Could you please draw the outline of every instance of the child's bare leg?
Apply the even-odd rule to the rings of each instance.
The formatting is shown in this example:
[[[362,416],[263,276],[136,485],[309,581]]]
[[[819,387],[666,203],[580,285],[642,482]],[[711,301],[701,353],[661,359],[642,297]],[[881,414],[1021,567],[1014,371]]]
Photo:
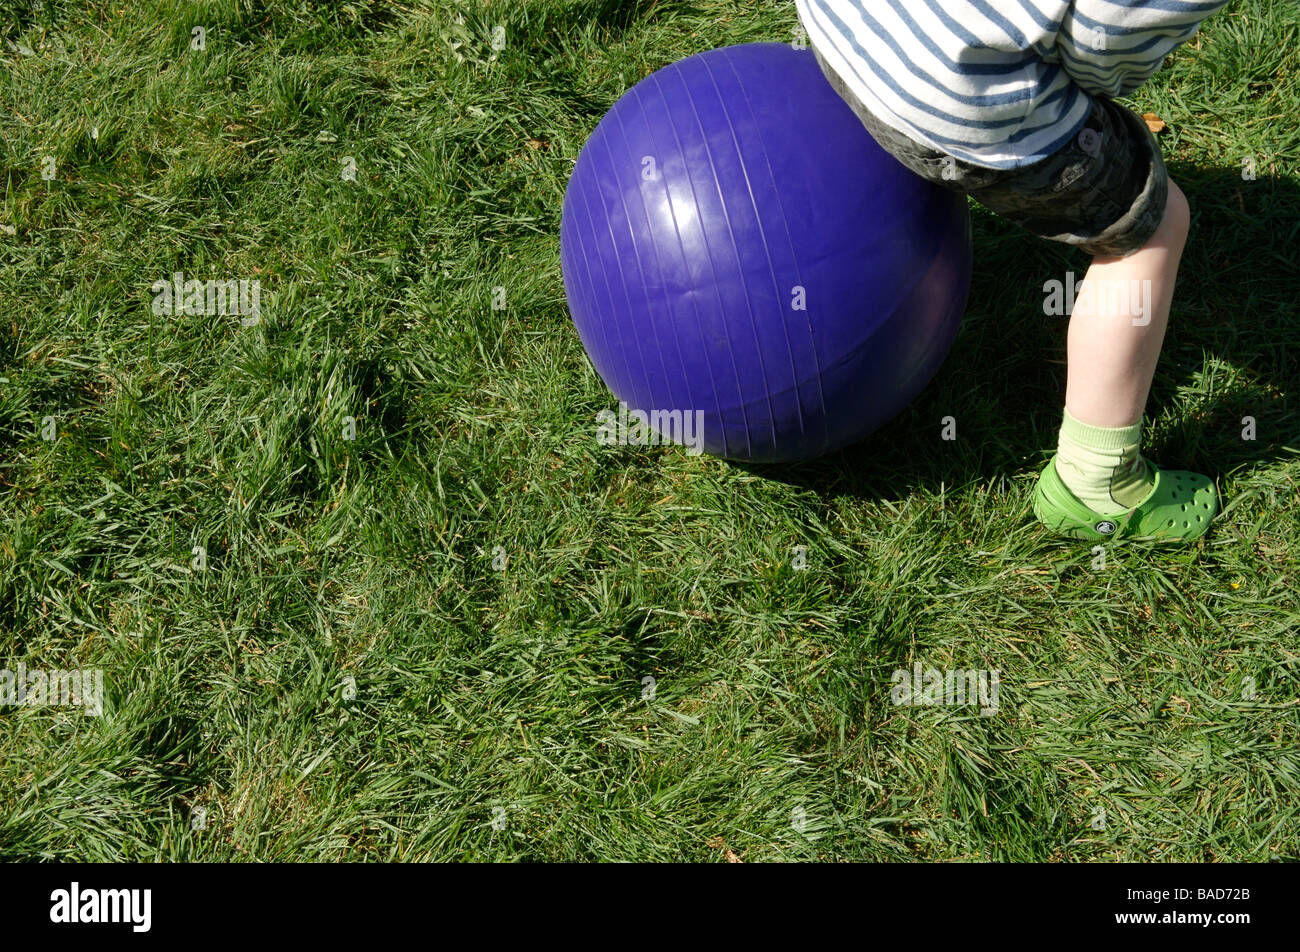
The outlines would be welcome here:
[[[1156,475],[1140,453],[1143,414],[1164,337],[1180,261],[1190,224],[1186,196],[1170,181],[1164,217],[1153,235],[1141,249],[1125,257],[1095,257],[1085,279],[1069,323],[1066,405],[1056,460],[1056,473],[1072,496],[1097,514],[1111,514],[1136,506],[1153,491]]]
[[[1189,227],[1188,201],[1180,188],[1170,180],[1166,210],[1161,224],[1145,247],[1123,258],[1095,257],[1084,282],[1094,289],[1090,300],[1081,299],[1075,307],[1068,329],[1068,361],[1066,409],[1076,420],[1096,427],[1122,427],[1141,422],[1164,336],[1181,256]],[[1139,315],[1137,306],[1116,309],[1119,313],[1109,313],[1106,302],[1114,303],[1110,289],[1141,289],[1150,288],[1150,314]],[[1137,300],[1128,294],[1131,306],[1145,303],[1145,294]]]

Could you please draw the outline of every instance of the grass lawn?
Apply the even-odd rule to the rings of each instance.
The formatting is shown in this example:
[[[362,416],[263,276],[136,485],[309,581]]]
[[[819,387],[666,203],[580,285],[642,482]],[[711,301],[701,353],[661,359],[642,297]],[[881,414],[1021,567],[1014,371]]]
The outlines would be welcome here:
[[[1159,142],[1194,211],[1192,233],[1148,413],[1151,457],[1215,476],[1226,506],[1207,537],[1189,548],[1115,542],[1101,552],[1047,535],[1029,514],[1029,491],[1060,427],[1066,319],[1043,316],[1043,283],[1087,268],[1084,254],[1030,236],[974,207],[976,258],[970,305],[955,347],[936,380],[902,416],[861,445],[803,467],[759,471],[669,447],[604,447],[596,441],[597,413],[617,404],[585,358],[562,296],[558,230],[564,185],[588,133],[625,89],[658,67],[713,46],[794,37],[793,3],[679,0],[69,2],[0,0],[0,668],[103,670],[103,715],[57,706],[0,706],[0,857],[74,860],[336,861],[341,860],[1300,860],[1300,2],[1235,0],[1126,104],[1167,122]],[[894,705],[892,674],[913,667],[999,671],[999,710]],[[187,278],[260,281],[261,319],[157,312],[155,281]]]

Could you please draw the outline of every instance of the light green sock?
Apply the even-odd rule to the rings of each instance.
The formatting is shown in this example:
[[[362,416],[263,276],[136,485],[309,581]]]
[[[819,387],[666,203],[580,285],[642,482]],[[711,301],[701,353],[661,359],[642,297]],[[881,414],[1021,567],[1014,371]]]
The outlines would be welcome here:
[[[1077,498],[1096,513],[1106,515],[1134,507],[1148,494],[1154,482],[1154,472],[1139,453],[1142,421],[1123,427],[1102,427],[1086,424],[1076,419],[1066,409],[1060,433],[1056,469],[1063,483]]]

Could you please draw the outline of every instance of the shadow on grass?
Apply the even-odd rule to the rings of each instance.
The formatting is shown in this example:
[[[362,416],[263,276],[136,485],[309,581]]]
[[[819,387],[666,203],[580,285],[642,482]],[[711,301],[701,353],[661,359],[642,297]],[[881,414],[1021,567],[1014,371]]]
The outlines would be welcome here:
[[[573,12],[573,22],[590,22],[596,26],[612,31],[615,35],[619,35],[637,25],[648,15],[661,5],[661,0],[589,0]],[[683,4],[673,4],[674,12],[679,12]]]
[[[1300,446],[1300,420],[1294,388],[1300,365],[1300,186],[1263,169],[1254,181],[1243,180],[1240,168],[1216,169],[1171,162],[1170,173],[1188,195],[1194,217],[1165,341],[1147,409],[1146,453],[1163,465],[1190,468],[1218,477],[1260,462],[1294,456],[1284,448]],[[933,491],[1037,471],[1055,449],[1064,396],[1067,318],[1043,315],[1044,283],[1073,271],[1080,280],[1090,260],[1083,252],[1035,237],[982,209],[974,209],[975,266],[968,309],[955,345],[936,378],[899,417],[858,444],[822,458],[798,465],[736,464],[747,471],[824,494],[899,498],[920,489]],[[950,415],[956,422],[956,440],[943,440],[941,420]],[[1255,440],[1243,439],[1244,416],[1255,419]],[[1170,420],[1162,416],[1177,403]]]

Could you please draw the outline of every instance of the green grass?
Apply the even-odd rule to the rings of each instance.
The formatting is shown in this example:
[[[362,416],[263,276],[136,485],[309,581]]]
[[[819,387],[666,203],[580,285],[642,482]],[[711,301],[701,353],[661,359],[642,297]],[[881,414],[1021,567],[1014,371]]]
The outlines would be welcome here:
[[[1187,549],[1112,543],[1101,571],[1088,547],[1049,537],[1028,514],[1028,491],[1060,425],[1065,324],[1042,315],[1042,284],[1087,260],[976,210],[977,264],[969,312],[951,358],[921,399],[866,444],[799,469],[757,472],[671,448],[602,448],[595,415],[615,402],[587,362],[568,318],[559,270],[558,223],[565,181],[587,134],[622,91],[649,72],[700,49],[792,36],[793,4],[734,0],[535,0],[506,4],[427,2],[0,3],[0,667],[102,668],[108,688],[104,717],[51,707],[0,707],[0,856],[72,860],[1259,860],[1300,858],[1300,486],[1300,266],[1300,8],[1294,0],[1239,0],[1127,103],[1169,122],[1160,142],[1193,207],[1193,230],[1150,409],[1153,458],[1215,475],[1227,506],[1206,539]],[[171,273],[261,279],[263,320],[152,314],[150,285]],[[1000,670],[1000,711],[893,706],[890,675],[912,665]],[[206,51],[190,50],[191,26],[206,26]],[[958,440],[939,439],[946,415],[957,418]],[[1256,417],[1258,439],[1240,438],[1245,415]],[[191,568],[193,546],[206,547],[206,571]]]

